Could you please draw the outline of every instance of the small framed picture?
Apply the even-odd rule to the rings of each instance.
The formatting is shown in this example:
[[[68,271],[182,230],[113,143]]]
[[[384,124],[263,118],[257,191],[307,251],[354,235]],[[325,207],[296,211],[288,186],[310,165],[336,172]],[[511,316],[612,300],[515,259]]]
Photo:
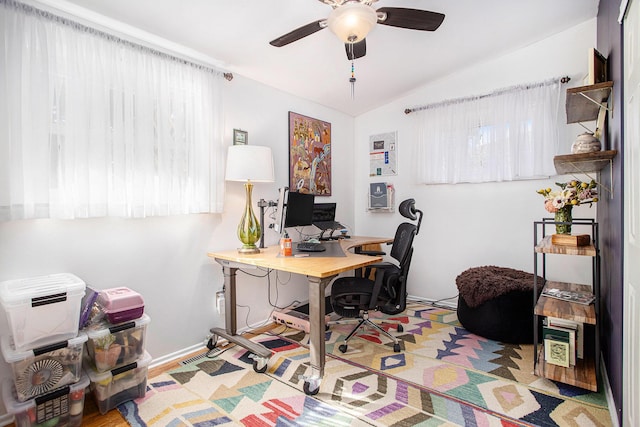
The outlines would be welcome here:
[[[589,51],[589,65],[588,84],[591,85],[608,81],[607,80],[607,58],[595,49],[591,48]]]
[[[241,130],[237,129],[233,129],[233,144],[236,145],[247,145],[248,143],[248,132],[246,131]]]

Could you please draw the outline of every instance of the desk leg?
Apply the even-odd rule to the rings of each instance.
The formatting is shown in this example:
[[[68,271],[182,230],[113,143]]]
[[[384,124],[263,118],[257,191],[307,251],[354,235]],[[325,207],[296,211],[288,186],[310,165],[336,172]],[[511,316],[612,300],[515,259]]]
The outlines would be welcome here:
[[[258,343],[253,342],[246,338],[236,334],[237,330],[236,303],[236,276],[237,268],[223,265],[223,269],[225,285],[225,329],[219,328],[211,328],[210,332],[242,347],[253,353],[253,367],[255,371],[261,373],[266,371],[267,367],[267,362],[271,355],[271,351],[265,347]]]
[[[314,395],[318,393],[321,380],[324,374],[325,358],[325,289],[328,284],[335,276],[323,278],[312,277],[308,276],[309,286],[309,302],[310,338],[310,357],[311,375],[304,378],[304,392],[308,395]]]
[[[236,284],[237,268],[227,267],[223,267],[223,271],[225,284],[225,328],[227,333],[231,335],[236,335],[237,329],[236,300]]]

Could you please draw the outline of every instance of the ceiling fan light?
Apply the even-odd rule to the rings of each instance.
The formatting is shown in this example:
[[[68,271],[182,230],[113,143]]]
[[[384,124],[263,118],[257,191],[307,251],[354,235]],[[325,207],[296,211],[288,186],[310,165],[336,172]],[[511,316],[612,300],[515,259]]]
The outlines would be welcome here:
[[[358,2],[348,2],[332,11],[327,20],[328,27],[345,43],[355,43],[364,39],[377,22],[377,14],[373,8]]]

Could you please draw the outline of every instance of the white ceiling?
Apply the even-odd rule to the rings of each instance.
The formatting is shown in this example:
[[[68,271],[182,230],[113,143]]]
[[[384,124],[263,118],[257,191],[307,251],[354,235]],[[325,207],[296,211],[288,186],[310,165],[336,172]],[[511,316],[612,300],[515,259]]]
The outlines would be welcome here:
[[[403,7],[435,11],[447,15],[436,32],[425,32],[377,25],[367,38],[367,55],[355,61],[355,99],[351,98],[349,81],[351,69],[343,44],[328,28],[281,48],[270,46],[269,41],[305,24],[327,17],[332,8],[317,0],[70,0],[70,2],[198,51],[223,63],[226,70],[355,116],[399,98],[412,90],[460,69],[518,49],[597,16],[598,0],[379,0],[373,7]]]

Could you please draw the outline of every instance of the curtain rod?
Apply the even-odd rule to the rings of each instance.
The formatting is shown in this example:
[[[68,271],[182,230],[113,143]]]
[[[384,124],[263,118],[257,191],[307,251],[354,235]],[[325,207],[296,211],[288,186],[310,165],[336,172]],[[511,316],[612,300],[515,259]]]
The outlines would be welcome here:
[[[480,95],[447,100],[435,103],[415,107],[407,108],[404,111],[407,115],[413,112],[421,111],[446,105],[456,103],[480,99],[488,97],[497,96],[517,90],[528,89],[544,86],[556,83],[558,80],[563,84],[570,81],[570,77],[566,76],[563,77],[550,79],[542,82],[519,85],[500,89],[487,94]]]
[[[19,10],[30,15],[39,16],[48,20],[54,22],[109,40],[126,45],[133,48],[142,50],[165,59],[174,61],[202,70],[207,71],[224,78],[230,82],[233,78],[233,74],[225,71],[213,65],[205,64],[196,60],[191,60],[162,50],[162,47],[156,48],[137,42],[128,39],[110,32],[96,28],[68,17],[60,15],[47,9],[38,5],[30,4],[31,2],[24,3],[18,0],[0,0],[0,4]]]

